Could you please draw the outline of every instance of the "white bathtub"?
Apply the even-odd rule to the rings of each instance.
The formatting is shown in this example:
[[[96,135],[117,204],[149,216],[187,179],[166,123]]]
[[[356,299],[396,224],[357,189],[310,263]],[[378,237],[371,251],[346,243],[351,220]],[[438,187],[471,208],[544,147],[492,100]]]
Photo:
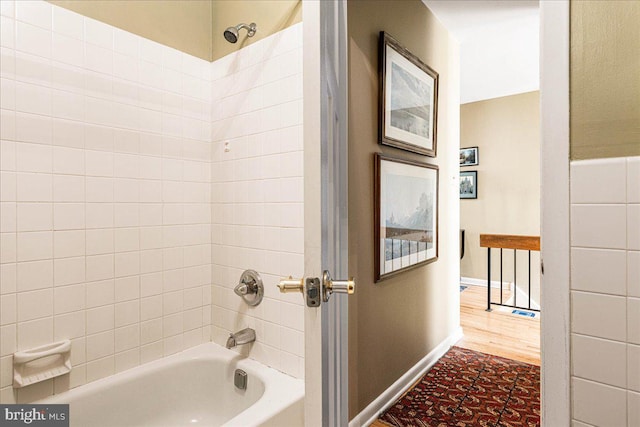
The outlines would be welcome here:
[[[70,425],[78,427],[122,427],[235,426],[247,427],[252,426],[297,427],[303,425],[304,383],[252,360],[244,358],[213,343],[206,343],[171,356],[68,391],[34,403],[45,404],[70,403]],[[234,373],[237,368],[244,370],[248,375],[247,390],[238,390],[234,385]]]

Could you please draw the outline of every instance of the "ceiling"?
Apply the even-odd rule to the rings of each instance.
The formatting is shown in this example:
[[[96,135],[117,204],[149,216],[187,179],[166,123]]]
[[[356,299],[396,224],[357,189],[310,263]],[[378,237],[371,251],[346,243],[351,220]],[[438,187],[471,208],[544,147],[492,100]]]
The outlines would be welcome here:
[[[461,104],[539,90],[539,2],[534,0],[423,0],[422,1],[460,44]]]

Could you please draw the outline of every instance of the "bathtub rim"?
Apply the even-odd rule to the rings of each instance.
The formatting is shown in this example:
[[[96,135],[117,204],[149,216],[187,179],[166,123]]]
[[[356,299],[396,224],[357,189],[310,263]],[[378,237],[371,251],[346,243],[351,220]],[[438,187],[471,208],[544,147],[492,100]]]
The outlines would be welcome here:
[[[205,360],[209,359],[220,360],[229,365],[234,370],[239,368],[247,372],[251,376],[259,377],[264,386],[264,391],[261,397],[253,404],[226,422],[224,425],[251,426],[264,424],[281,412],[300,402],[304,399],[304,381],[290,376],[247,357],[226,349],[213,342],[207,342],[163,358],[139,365],[130,369],[120,372],[36,401],[32,404],[65,404],[88,393],[99,392],[114,385],[119,385],[148,374],[152,374],[161,369],[192,360]]]

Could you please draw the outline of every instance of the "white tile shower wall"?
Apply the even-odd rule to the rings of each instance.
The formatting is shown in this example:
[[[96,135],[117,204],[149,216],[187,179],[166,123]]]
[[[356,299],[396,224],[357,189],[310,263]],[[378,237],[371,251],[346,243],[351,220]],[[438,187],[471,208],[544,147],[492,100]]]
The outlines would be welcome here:
[[[571,162],[571,232],[572,386],[573,416],[575,425],[614,426],[639,426],[640,418],[637,405],[640,395],[640,227],[640,157],[577,161]]]
[[[1,120],[0,137],[0,402],[28,401],[68,389],[209,340],[211,312],[211,193],[210,170],[211,148],[211,96],[210,63],[44,2],[2,0],[0,46]],[[12,353],[65,338],[72,338],[72,374],[12,392]]]
[[[293,376],[302,377],[304,372],[303,303],[300,295],[280,295],[276,288],[279,278],[288,276],[303,277],[304,256],[302,117],[302,24],[298,24],[233,54],[212,63],[212,139],[213,143],[212,172],[212,305],[212,340],[224,346],[229,333],[248,327],[256,328],[257,340],[252,346],[239,346],[236,350]],[[254,308],[247,306],[233,291],[244,269],[257,269],[265,282],[265,297],[263,303]]]

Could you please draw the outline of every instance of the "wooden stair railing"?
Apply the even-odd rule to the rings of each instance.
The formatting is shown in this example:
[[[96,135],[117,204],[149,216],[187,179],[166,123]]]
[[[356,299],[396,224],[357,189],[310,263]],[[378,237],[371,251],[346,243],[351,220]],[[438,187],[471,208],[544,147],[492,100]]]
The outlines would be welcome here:
[[[487,311],[491,311],[491,305],[505,306],[533,311],[540,311],[539,309],[531,308],[531,251],[540,251],[540,236],[534,236],[506,235],[492,234],[480,234],[480,246],[487,248]],[[528,251],[528,302],[527,307],[521,307],[517,306],[517,275],[516,254],[517,250],[524,250]],[[503,249],[509,249],[514,251],[513,279],[514,288],[513,305],[503,304]],[[500,249],[500,303],[495,303],[491,301],[491,248],[496,249]]]

